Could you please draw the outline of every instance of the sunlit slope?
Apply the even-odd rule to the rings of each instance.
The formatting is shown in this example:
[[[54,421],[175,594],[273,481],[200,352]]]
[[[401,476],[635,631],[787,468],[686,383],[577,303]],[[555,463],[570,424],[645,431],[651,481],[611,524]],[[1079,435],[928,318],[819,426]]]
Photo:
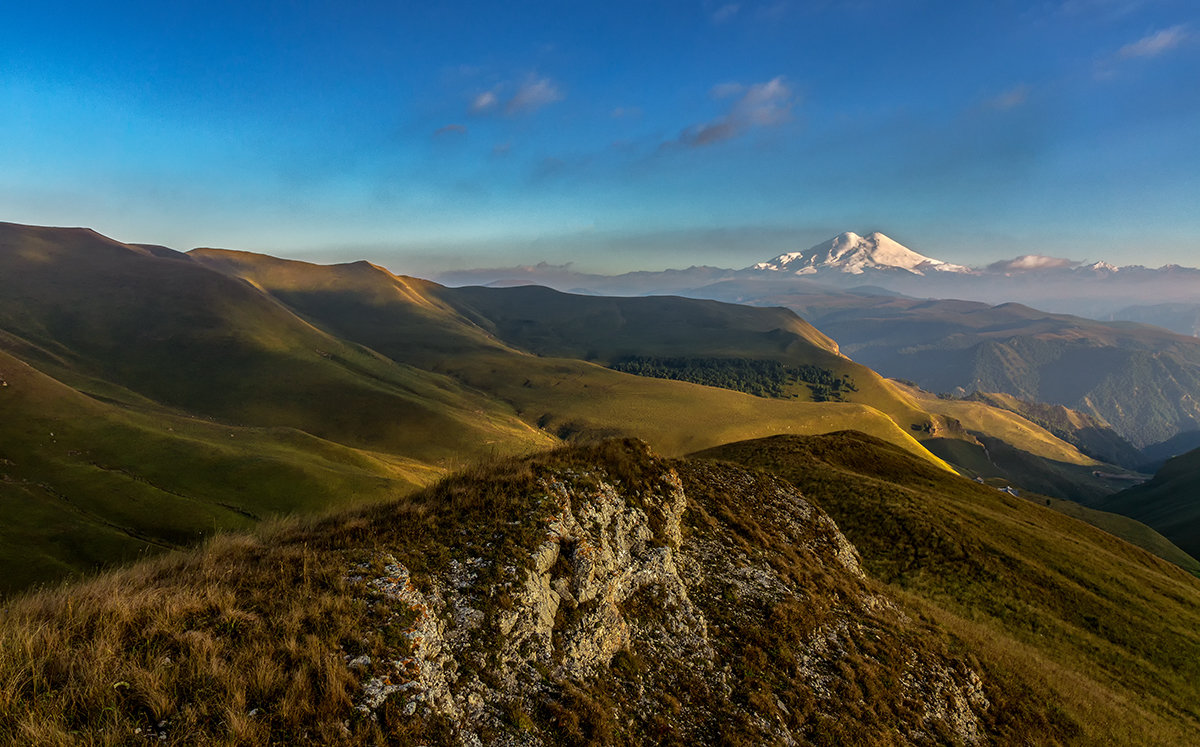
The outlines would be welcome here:
[[[827,511],[862,554],[867,571],[896,589],[922,613],[962,638],[990,676],[1022,680],[1039,701],[1057,704],[1059,717],[1053,741],[1083,744],[1191,744],[1200,728],[1200,580],[1112,535],[1052,510],[925,465],[892,446],[860,434],[842,433],[810,438],[781,437],[727,445],[697,455],[762,468],[792,481],[806,497]]]
[[[1169,459],[1150,481],[1127,489],[1113,496],[1102,504],[1103,509],[1128,515],[1153,527],[1192,555],[1200,555],[1200,450],[1194,450],[1185,454]]]
[[[264,517],[389,498],[434,480],[441,472],[409,460],[357,451],[292,430],[233,427],[178,415],[160,408],[130,408],[85,396],[6,353],[0,345],[0,499],[4,520],[0,524],[0,594],[135,557],[140,553],[189,544],[213,530],[245,527]]]
[[[635,376],[577,360],[526,356],[515,361],[510,356],[480,356],[459,364],[455,374],[469,384],[483,388],[514,407],[526,419],[565,439],[617,436],[633,436],[644,439],[663,454],[676,455],[735,439],[783,433],[817,434],[848,427],[860,428],[944,469],[950,469],[885,414],[868,406],[850,403],[818,403],[763,398],[739,392],[683,382]]]
[[[460,459],[465,453],[485,453],[488,449],[523,450],[550,442],[487,397],[465,390],[452,379],[397,362],[337,338],[303,320],[273,298],[249,284],[210,269],[179,253],[120,244],[83,229],[44,229],[0,224],[0,325],[42,353],[29,360],[66,383],[100,395],[121,398],[122,389],[160,403],[236,425],[293,427],[333,441],[433,462]]]
[[[1140,475],[1114,465],[1098,461],[1019,413],[978,399],[944,399],[902,383],[894,382],[923,406],[963,431],[967,438],[948,439],[934,438],[923,442],[926,447],[957,467],[961,474],[988,479],[1061,499],[1093,504],[1129,485],[1129,479],[1140,479]]]
[[[497,289],[497,302],[479,289],[449,289],[430,282],[397,276],[367,263],[321,266],[246,253],[203,249],[189,253],[198,261],[262,288],[312,323],[396,360],[448,374],[471,388],[508,404],[527,422],[564,438],[622,434],[643,438],[663,453],[674,454],[734,439],[778,433],[818,433],[845,427],[860,428],[942,464],[914,442],[912,425],[927,422],[928,416],[869,371],[838,355],[829,341],[785,309],[760,309],[686,299],[588,298],[539,289]],[[823,364],[854,372],[866,402],[850,404],[770,400],[721,389],[624,374],[584,361],[589,351],[581,349],[590,338],[614,349],[665,355],[746,356]],[[531,330],[546,324],[554,343],[538,342],[546,336]],[[530,317],[529,325],[511,321],[514,313]]]
[[[1103,461],[1128,467],[1135,467],[1147,461],[1140,451],[1114,431],[1106,422],[1093,416],[1059,405],[1029,402],[1008,394],[976,391],[966,398],[1017,413],[1044,428],[1089,456]]]
[[[847,401],[869,406],[889,415],[900,428],[922,439],[928,432],[929,414],[875,372],[839,354],[835,343],[790,311],[782,308],[757,308],[719,302],[668,296],[644,297],[598,297],[567,294],[540,287],[494,288],[438,288],[437,294],[508,343],[537,354],[610,363],[626,356],[745,358],[776,361],[793,365],[811,365],[851,377],[857,390],[844,392]]]

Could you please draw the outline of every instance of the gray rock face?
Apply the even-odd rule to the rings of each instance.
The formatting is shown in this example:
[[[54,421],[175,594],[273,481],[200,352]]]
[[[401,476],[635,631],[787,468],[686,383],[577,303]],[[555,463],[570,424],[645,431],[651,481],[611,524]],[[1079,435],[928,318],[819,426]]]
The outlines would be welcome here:
[[[416,720],[447,722],[458,743],[555,744],[574,734],[604,742],[667,738],[708,741],[733,732],[757,741],[797,744],[811,741],[813,730],[845,708],[846,689],[862,694],[852,679],[873,677],[869,656],[892,677],[883,714],[905,713],[904,721],[879,727],[902,741],[981,741],[988,702],[979,676],[961,663],[922,649],[919,633],[893,603],[875,591],[861,569],[857,552],[826,516],[783,483],[729,467],[687,467],[687,479],[665,462],[648,458],[646,479],[633,486],[602,466],[564,465],[543,471],[522,515],[460,530],[466,538],[445,566],[414,579],[399,548],[364,565],[384,572],[355,573],[357,587],[378,618],[399,631],[398,644],[386,657],[354,661],[364,677],[360,711],[372,719],[387,704]],[[527,549],[515,556],[494,551],[522,527]],[[884,656],[876,651],[881,640],[892,647]]]

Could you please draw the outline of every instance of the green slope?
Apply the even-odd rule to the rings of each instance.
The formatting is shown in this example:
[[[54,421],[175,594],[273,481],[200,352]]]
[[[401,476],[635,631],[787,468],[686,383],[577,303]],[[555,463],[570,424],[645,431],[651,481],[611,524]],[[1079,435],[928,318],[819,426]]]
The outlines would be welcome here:
[[[1141,452],[1118,434],[1104,421],[1061,405],[1028,402],[1008,394],[975,391],[966,398],[1017,413],[1047,430],[1055,436],[1069,443],[1083,453],[1098,460],[1133,469],[1138,467],[1146,461]]]
[[[251,286],[205,267],[186,256],[120,244],[83,229],[42,229],[0,224],[0,326],[35,353],[28,360],[67,384],[98,395],[119,397],[121,390],[181,410],[236,425],[290,427],[345,444],[400,454],[432,462],[461,459],[464,452],[482,454],[484,444],[517,445],[517,450],[550,443],[512,415],[511,411],[443,376],[392,361],[362,347],[346,343],[300,319],[274,299]]]
[[[1180,744],[1194,741],[1200,723],[1200,580],[1136,547],[1068,516],[953,475],[933,470],[894,447],[860,434],[842,433],[812,438],[779,437],[723,446],[695,455],[762,468],[786,478],[831,515],[863,555],[865,567],[929,616],[962,638],[989,673],[1021,677],[1039,700],[1054,704],[1077,731],[1068,741],[1083,744]]]
[[[0,350],[0,501],[4,507],[4,521],[0,526],[0,594],[172,547],[193,543],[202,535],[218,529],[242,528],[269,516],[383,499],[408,492],[435,479],[440,473],[414,461],[351,449],[291,429],[235,427],[155,409],[119,406],[83,395]]]
[[[1127,515],[1154,528],[1191,555],[1200,555],[1200,448],[1168,460],[1152,479],[1143,484],[1131,487],[1105,500],[1100,507],[1105,510]]]
[[[928,423],[928,415],[872,372],[838,355],[829,340],[785,309],[768,310],[680,298],[597,298],[558,293],[544,288],[454,289],[392,273],[364,262],[327,266],[281,260],[249,253],[204,249],[189,253],[195,260],[259,287],[320,328],[369,348],[391,359],[449,375],[471,388],[508,404],[527,422],[566,439],[626,435],[642,438],[664,453],[677,454],[734,439],[782,432],[821,433],[850,423],[942,464],[915,442],[913,424]],[[796,400],[769,400],[715,388],[627,375],[579,358],[599,358],[641,352],[744,356],[821,364],[852,372],[859,385],[858,402],[829,407]]]

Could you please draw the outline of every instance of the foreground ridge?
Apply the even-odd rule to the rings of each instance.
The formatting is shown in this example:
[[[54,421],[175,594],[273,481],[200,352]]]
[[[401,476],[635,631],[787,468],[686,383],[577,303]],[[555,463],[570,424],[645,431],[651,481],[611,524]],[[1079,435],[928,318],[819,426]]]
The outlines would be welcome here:
[[[967,660],[951,653],[946,635],[915,621],[862,572],[857,552],[828,517],[781,480],[730,465],[657,459],[641,442],[616,441],[507,463],[451,479],[410,500],[316,523],[282,526],[263,538],[223,538],[202,551],[125,570],[71,590],[36,595],[12,605],[1,620],[5,655],[0,675],[20,685],[0,702],[0,736],[18,741],[68,742],[72,731],[95,735],[97,743],[120,744],[148,735],[169,743],[219,742],[540,744],[728,741],[802,743],[831,739],[860,743],[975,743],[985,738],[992,715],[988,683]]]

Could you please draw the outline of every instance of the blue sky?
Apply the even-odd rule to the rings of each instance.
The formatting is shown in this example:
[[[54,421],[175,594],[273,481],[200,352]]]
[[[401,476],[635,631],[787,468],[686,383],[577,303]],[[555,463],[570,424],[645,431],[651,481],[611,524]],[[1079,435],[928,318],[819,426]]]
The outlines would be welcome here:
[[[902,0],[387,3],[353,2],[16,3],[0,18],[0,221],[89,226],[125,241],[241,248],[321,261],[367,258],[406,272],[551,261],[603,272],[710,264],[740,267],[786,250],[803,249],[843,230],[882,231],[923,253],[968,265],[1031,252],[1125,263],[1200,265],[1200,6],[1191,0],[999,0],[987,3]]]

